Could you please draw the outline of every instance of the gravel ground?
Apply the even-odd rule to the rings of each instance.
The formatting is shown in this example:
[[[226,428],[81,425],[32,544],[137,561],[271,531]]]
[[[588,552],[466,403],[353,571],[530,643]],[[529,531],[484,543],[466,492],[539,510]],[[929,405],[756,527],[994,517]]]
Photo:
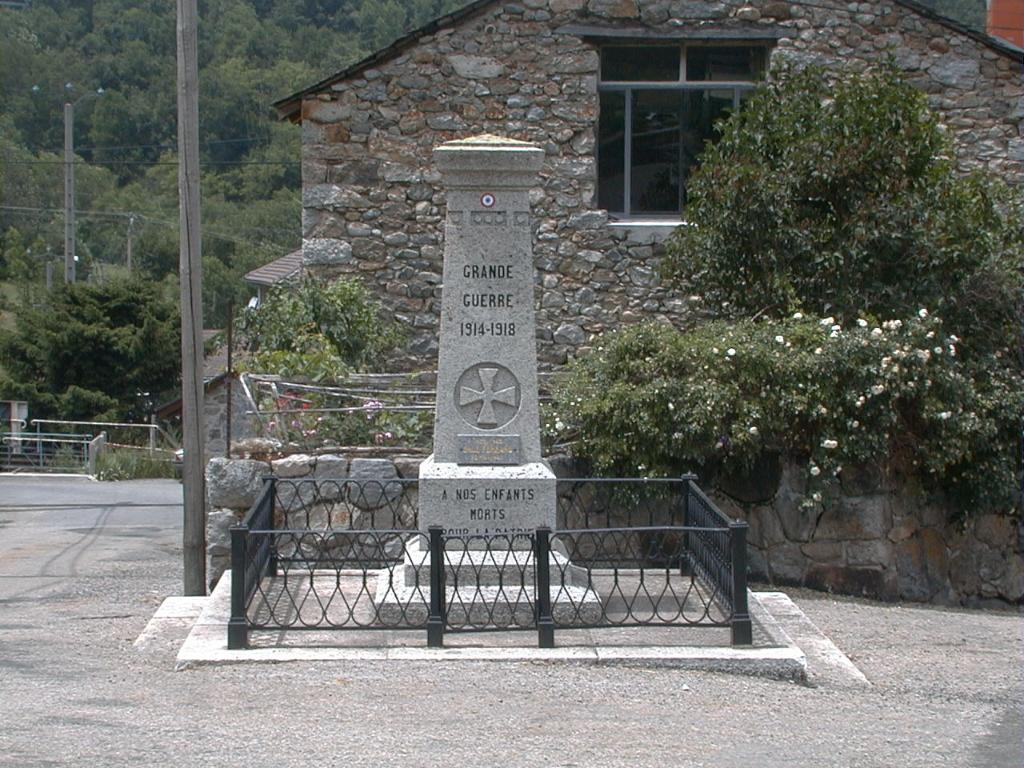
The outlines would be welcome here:
[[[205,667],[174,673],[174,657],[186,630],[184,626],[141,651],[131,645],[165,596],[180,593],[179,529],[160,508],[92,508],[49,513],[13,508],[0,478],[0,766],[238,765],[287,767],[320,764],[355,766],[668,766],[1024,766],[1024,624],[1020,614],[887,605],[793,590],[794,600],[870,679],[871,688],[834,684],[815,686],[666,668],[522,663],[298,663]],[[159,491],[180,498],[180,489],[170,483]]]

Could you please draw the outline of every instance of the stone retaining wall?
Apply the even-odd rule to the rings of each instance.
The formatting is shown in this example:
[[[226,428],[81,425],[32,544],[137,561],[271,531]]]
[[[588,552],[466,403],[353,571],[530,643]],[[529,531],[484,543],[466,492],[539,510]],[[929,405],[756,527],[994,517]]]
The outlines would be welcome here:
[[[539,356],[542,364],[557,365],[587,346],[595,334],[647,319],[683,325],[702,315],[700,297],[668,289],[659,278],[663,239],[672,226],[629,226],[610,221],[607,211],[596,208],[596,137],[599,57],[596,43],[559,30],[567,24],[646,25],[656,29],[742,28],[779,34],[772,59],[863,68],[892,56],[914,84],[925,92],[955,140],[964,168],[986,167],[1011,180],[1024,181],[1024,90],[1020,61],[897,3],[881,0],[867,2],[748,0],[525,0],[519,3],[496,3],[454,25],[426,36],[399,55],[322,88],[302,101],[303,203],[303,259],[311,272],[359,275],[412,330],[410,367],[436,354],[445,198],[430,155],[432,148],[448,140],[486,132],[533,142],[546,150],[541,185],[530,192],[535,231]]]
[[[727,515],[746,519],[750,525],[749,539],[752,576],[774,583],[800,585],[847,594],[945,604],[1024,603],[1024,525],[1018,518],[986,513],[953,524],[951,510],[939,504],[925,502],[925,494],[908,483],[887,481],[876,468],[845,468],[840,489],[824,507],[802,508],[806,468],[794,463],[771,459],[746,478],[718,478],[711,495]]]
[[[795,463],[771,462],[752,478],[719,478],[710,494],[727,514],[750,522],[749,549],[752,577],[772,583],[802,585],[837,593],[945,604],[986,605],[1024,604],[1024,527],[1019,519],[990,514],[978,516],[960,524],[948,524],[947,509],[921,503],[922,494],[886,483],[878,472],[868,469],[844,471],[843,490],[826,511],[809,512],[801,507],[803,469]],[[213,584],[230,563],[229,530],[255,502],[265,475],[289,478],[391,480],[397,478],[417,478],[421,457],[351,458],[335,455],[295,455],[273,461],[219,458],[211,460],[207,468],[208,522],[207,529],[208,577]],[[407,527],[412,524],[416,500],[412,494],[396,512],[399,520],[371,513],[365,516],[378,528]],[[586,477],[591,473],[585,464],[567,457],[551,457],[552,467],[558,477]]]

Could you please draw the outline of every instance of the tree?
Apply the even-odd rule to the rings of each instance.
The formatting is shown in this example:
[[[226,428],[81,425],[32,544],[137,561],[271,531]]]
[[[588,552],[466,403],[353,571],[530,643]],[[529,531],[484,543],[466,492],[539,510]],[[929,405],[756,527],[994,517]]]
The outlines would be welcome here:
[[[721,126],[721,139],[705,153],[703,163],[691,181],[686,227],[680,227],[670,244],[669,267],[676,278],[698,291],[726,316],[770,315],[782,318],[799,310],[846,320],[864,316],[901,317],[925,308],[944,317],[951,332],[972,338],[975,350],[988,351],[1005,346],[1016,328],[1021,276],[1018,257],[1024,243],[1024,198],[989,177],[959,175],[950,145],[923,95],[890,68],[836,78],[822,69],[782,70],[750,99],[743,111]]]
[[[162,298],[155,284],[125,279],[96,284],[79,283],[57,287],[40,306],[21,305],[15,312],[15,330],[0,333],[0,353],[7,371],[0,379],[0,399],[27,399],[34,417],[91,420],[140,420],[147,417],[154,403],[174,390],[180,370],[178,316],[175,306]]]

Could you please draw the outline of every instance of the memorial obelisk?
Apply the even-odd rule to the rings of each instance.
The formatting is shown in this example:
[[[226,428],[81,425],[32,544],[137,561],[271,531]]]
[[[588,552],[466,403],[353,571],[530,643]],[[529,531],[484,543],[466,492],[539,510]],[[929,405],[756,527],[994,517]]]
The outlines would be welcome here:
[[[448,535],[467,537],[531,532],[539,526],[555,526],[555,478],[540,452],[532,242],[528,194],[543,163],[544,151],[532,144],[485,135],[446,143],[435,149],[433,157],[446,185],[447,203],[434,441],[434,453],[420,467],[419,518],[421,529],[440,524]],[[470,547],[483,548],[485,541],[468,541]]]

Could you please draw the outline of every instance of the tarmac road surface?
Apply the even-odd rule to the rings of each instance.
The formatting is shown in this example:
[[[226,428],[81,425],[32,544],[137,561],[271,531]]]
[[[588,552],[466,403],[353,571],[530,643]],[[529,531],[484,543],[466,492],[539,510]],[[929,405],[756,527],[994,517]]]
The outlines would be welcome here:
[[[824,677],[814,686],[660,667],[471,662],[397,662],[246,664],[173,671],[174,657],[188,627],[136,649],[133,644],[164,597],[181,592],[181,487],[174,481],[113,483],[0,476],[0,766],[387,766],[717,767],[864,766],[883,768],[962,766],[1024,767],[1024,623],[1020,613],[951,610],[844,599],[788,589],[795,601],[867,676],[870,686]]]

